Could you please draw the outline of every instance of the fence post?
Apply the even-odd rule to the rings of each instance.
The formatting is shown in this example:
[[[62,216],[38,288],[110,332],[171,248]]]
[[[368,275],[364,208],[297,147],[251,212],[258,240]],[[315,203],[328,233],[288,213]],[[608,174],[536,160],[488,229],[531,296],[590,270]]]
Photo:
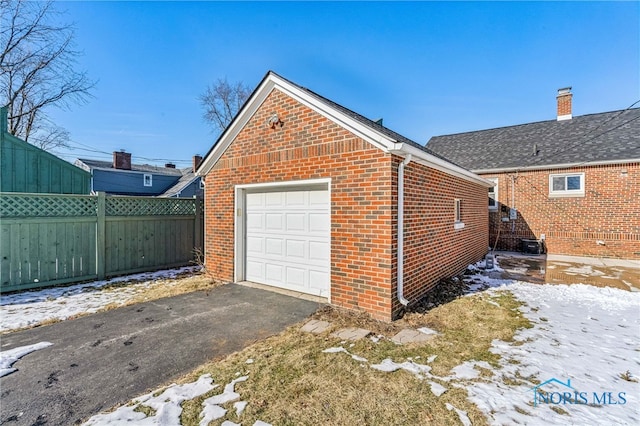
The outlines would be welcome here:
[[[106,201],[106,197],[105,192],[98,192],[97,197],[97,216],[96,239],[96,266],[98,279],[105,279],[105,252],[106,248],[105,231]]]
[[[194,199],[195,203],[195,209],[194,232],[194,247],[197,251],[197,249],[202,250],[203,233],[202,230],[202,208],[201,210],[202,202],[202,197],[197,197]]]

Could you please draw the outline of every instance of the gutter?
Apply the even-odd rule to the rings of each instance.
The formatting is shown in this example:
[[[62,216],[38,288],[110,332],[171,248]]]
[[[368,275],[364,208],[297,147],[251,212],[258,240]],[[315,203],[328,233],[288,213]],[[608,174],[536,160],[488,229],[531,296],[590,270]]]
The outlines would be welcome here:
[[[397,299],[403,306],[407,306],[409,302],[404,296],[403,291],[404,247],[404,170],[407,164],[408,165],[412,158],[412,154],[407,154],[404,160],[399,164],[397,177],[398,179],[398,183],[397,234]]]
[[[470,170],[476,174],[486,174],[512,172],[525,171],[549,170],[579,167],[588,167],[606,165],[618,165],[638,163],[640,162],[640,158],[631,159],[613,160],[608,160],[588,162],[568,163],[561,164],[539,165],[534,166],[512,167],[488,169],[476,169]]]

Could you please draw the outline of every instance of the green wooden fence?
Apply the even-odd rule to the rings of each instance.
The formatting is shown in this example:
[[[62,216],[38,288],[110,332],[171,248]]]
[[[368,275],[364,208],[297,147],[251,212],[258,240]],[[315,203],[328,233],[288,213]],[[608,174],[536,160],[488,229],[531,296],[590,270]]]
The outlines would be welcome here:
[[[194,258],[194,249],[203,247],[203,200],[195,199],[106,196],[102,193],[95,196],[44,194],[0,193],[0,292],[12,291],[63,284],[112,276],[188,265]]]

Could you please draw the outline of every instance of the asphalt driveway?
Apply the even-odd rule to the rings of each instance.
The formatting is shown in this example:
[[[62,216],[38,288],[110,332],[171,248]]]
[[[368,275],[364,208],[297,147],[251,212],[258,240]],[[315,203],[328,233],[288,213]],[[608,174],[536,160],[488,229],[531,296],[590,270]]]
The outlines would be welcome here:
[[[207,361],[235,352],[260,339],[276,334],[313,313],[319,307],[317,303],[258,289],[229,284],[204,292],[196,292],[139,304],[3,336],[1,342],[2,351],[46,341],[54,345],[27,355],[13,365],[19,370],[0,379],[0,421],[8,425],[70,425],[80,423],[95,414],[163,385],[168,384]]]

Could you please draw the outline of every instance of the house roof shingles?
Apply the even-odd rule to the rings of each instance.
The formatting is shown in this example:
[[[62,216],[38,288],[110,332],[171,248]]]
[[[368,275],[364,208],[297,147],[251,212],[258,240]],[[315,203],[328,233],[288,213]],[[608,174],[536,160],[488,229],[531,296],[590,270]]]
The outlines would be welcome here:
[[[157,174],[169,176],[181,176],[184,174],[180,169],[157,166],[145,164],[131,164],[131,170],[114,169],[113,162],[79,158],[78,160],[87,166],[93,169],[94,168],[115,171],[130,172],[128,171],[139,172]]]
[[[614,161],[635,160],[640,159],[640,108],[579,116],[563,121],[552,120],[500,128],[434,137],[426,144],[428,148],[451,161],[472,171],[555,166],[566,164],[583,164]]]

